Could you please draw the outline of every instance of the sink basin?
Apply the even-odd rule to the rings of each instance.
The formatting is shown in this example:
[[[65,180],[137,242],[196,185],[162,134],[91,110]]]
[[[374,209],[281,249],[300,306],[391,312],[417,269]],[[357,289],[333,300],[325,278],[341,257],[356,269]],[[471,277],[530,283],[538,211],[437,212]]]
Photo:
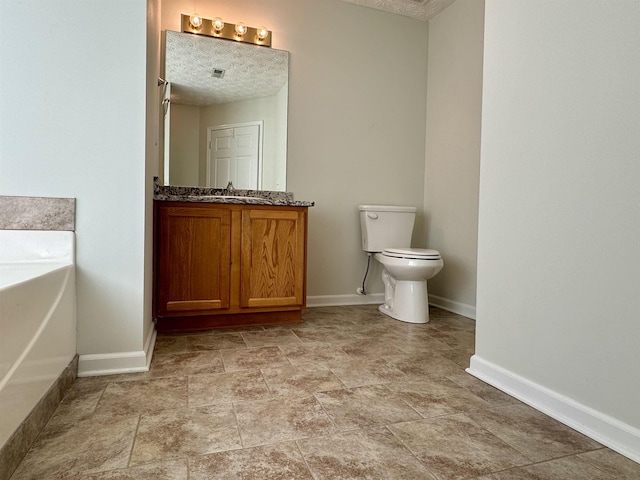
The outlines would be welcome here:
[[[188,197],[191,199],[198,200],[214,201],[218,200],[223,203],[235,203],[234,201],[241,203],[259,204],[270,205],[273,203],[269,200],[264,198],[258,197],[247,196],[231,195],[192,195]]]

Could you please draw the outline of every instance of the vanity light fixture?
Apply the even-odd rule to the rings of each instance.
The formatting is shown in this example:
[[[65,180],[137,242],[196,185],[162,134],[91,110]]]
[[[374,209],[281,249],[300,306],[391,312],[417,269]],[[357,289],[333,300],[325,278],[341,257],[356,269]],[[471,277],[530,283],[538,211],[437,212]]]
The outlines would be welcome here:
[[[223,20],[219,17],[217,17],[212,20],[212,29],[215,33],[220,34],[220,33],[224,28],[225,24]]]
[[[218,38],[263,46],[271,47],[272,36],[272,32],[263,26],[256,28],[247,26],[240,22],[237,24],[225,23],[221,18],[217,17],[212,20],[201,17],[195,14],[191,15],[181,14],[181,20],[182,32],[208,36]]]
[[[203,21],[202,17],[196,14],[194,14],[189,16],[189,22],[190,26],[196,30],[198,30],[201,28]]]
[[[247,32],[247,27],[241,22],[240,22],[235,25],[235,32],[238,37],[243,37]]]
[[[269,31],[266,27],[262,26],[258,27],[256,35],[259,40],[263,41],[268,37],[270,32]]]

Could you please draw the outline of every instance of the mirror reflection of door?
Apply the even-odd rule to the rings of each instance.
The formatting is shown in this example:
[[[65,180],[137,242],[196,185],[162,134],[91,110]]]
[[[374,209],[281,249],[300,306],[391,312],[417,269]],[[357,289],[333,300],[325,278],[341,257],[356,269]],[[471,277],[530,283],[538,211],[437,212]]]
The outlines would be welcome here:
[[[263,125],[261,121],[237,124],[208,127],[207,132],[208,139],[206,187],[225,188],[230,180],[234,187],[240,189],[257,190],[261,188],[262,152],[262,139]]]
[[[164,140],[169,144],[165,147],[170,154],[165,157],[164,185],[200,186],[213,185],[207,174],[207,128],[216,125],[232,125],[259,120],[263,121],[261,162],[258,189],[286,191],[288,80],[289,53],[281,50],[186,33],[166,31],[165,54],[165,79],[172,84],[170,100],[171,104],[170,125],[165,126]],[[225,70],[222,79],[213,75],[213,71]]]

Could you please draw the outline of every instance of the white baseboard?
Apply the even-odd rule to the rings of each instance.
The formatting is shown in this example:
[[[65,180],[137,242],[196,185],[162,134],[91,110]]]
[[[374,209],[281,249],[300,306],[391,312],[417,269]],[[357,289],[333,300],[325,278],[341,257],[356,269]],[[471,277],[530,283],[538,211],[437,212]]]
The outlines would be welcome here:
[[[476,306],[466,304],[441,297],[429,293],[429,304],[437,307],[460,315],[474,320],[476,319]]]
[[[471,357],[470,366],[466,371],[470,374],[516,398],[551,417],[627,457],[636,462],[640,463],[640,430],[598,411],[579,403],[572,399],[531,381],[481,358],[476,354]]]
[[[140,351],[110,353],[108,354],[88,354],[79,356],[78,367],[78,377],[84,377],[131,373],[144,372],[149,371],[156,335],[155,329],[151,328],[144,345],[144,349]]]
[[[359,295],[355,294],[343,295],[333,295],[307,296],[307,307],[341,306],[354,305],[379,304],[384,303],[384,293],[373,293],[375,294]]]
[[[145,343],[144,348],[146,359],[146,364],[147,372],[150,368],[156,340],[157,336],[157,332],[155,328],[155,322],[151,326],[150,331],[147,336]]]
[[[307,307],[341,306],[356,305],[379,304],[384,303],[384,293],[375,293],[364,295],[351,294],[345,295],[334,295],[312,296],[307,296]],[[443,309],[475,320],[476,316],[476,311],[475,306],[468,305],[458,302],[429,294],[429,304]]]

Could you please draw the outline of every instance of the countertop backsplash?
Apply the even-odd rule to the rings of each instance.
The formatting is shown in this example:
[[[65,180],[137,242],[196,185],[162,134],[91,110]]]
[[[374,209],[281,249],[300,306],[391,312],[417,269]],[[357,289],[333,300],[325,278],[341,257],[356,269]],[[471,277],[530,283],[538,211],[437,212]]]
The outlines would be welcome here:
[[[203,203],[246,204],[286,206],[311,207],[314,206],[314,202],[306,201],[296,201],[292,192],[234,189],[231,191],[224,189],[206,187],[168,186],[159,185],[156,176],[154,179],[154,200],[161,201],[177,201]]]

